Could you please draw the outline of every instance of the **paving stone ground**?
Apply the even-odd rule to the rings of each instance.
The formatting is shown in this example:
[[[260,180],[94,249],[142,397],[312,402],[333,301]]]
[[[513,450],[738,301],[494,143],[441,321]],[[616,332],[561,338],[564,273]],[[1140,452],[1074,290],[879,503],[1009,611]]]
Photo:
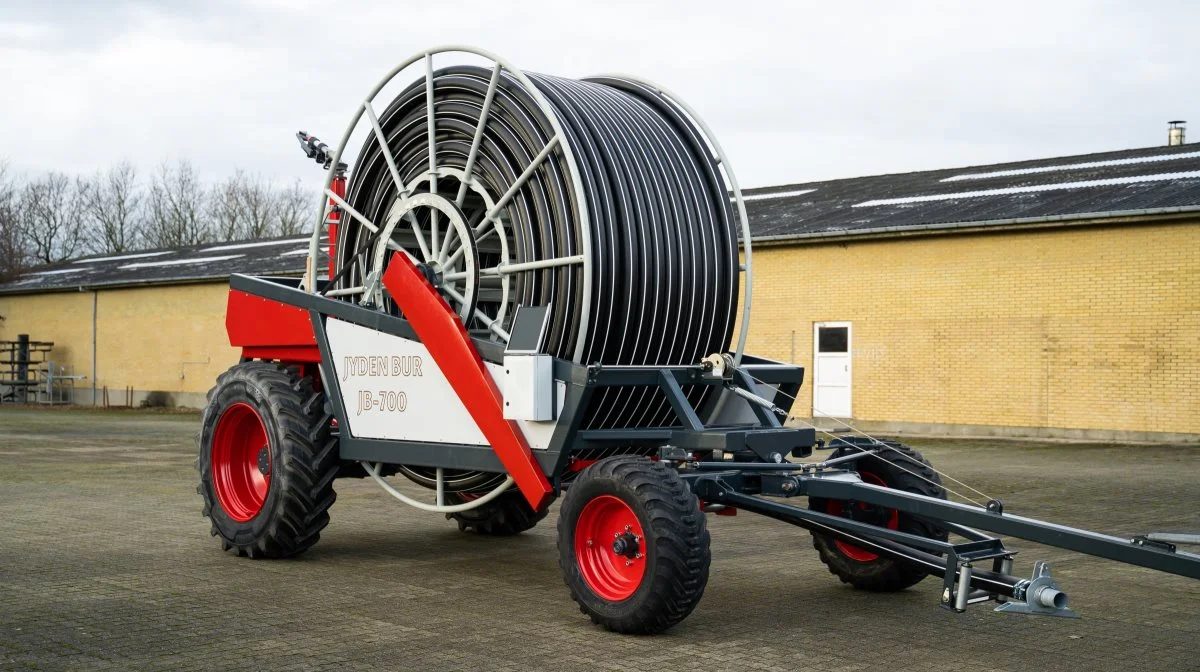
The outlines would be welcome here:
[[[1048,559],[1083,620],[997,615],[984,606],[959,616],[936,608],[937,587],[932,579],[900,594],[872,595],[844,587],[820,565],[805,531],[754,516],[710,517],[714,563],[705,597],[690,618],[661,637],[611,635],[590,624],[570,600],[557,569],[554,528],[557,509],[531,533],[502,539],[461,534],[449,520],[401,506],[364,481],[340,481],[331,523],[316,548],[296,560],[252,561],[223,554],[201,515],[194,463],[196,415],[2,408],[0,412],[0,669],[319,670],[726,670],[1200,670],[1200,582],[1017,541],[1019,571],[1026,573],[1033,559]],[[1200,447],[1077,445],[1020,442],[913,440],[939,468],[1008,503],[1008,511],[1123,535],[1155,530],[1200,530]]]

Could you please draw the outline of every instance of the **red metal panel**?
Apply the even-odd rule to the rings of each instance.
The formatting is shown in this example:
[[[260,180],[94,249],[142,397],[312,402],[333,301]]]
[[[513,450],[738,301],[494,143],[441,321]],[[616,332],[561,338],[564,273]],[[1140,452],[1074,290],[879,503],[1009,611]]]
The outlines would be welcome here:
[[[383,285],[392,296],[488,441],[528,502],[537,511],[548,503],[552,489],[520,430],[514,422],[504,419],[501,394],[458,317],[406,255],[398,252],[393,255],[382,278]]]
[[[249,359],[277,360],[288,363],[320,363],[319,347],[314,346],[245,346],[242,350],[242,358]]]
[[[236,290],[230,290],[227,303],[226,324],[230,344],[235,347],[263,347],[300,346],[317,347],[310,316],[307,310]]]
[[[331,198],[329,202],[330,210],[327,216],[328,264],[328,277],[333,278],[335,274],[335,265],[337,238],[339,226],[341,219],[341,210]],[[331,190],[340,198],[344,199],[346,195],[347,178],[343,173],[334,177],[331,184]]]

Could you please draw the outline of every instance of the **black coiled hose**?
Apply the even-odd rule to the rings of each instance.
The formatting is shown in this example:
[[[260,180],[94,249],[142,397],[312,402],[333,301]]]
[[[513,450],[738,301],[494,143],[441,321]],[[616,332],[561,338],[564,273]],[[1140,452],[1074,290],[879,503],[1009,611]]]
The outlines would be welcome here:
[[[561,150],[544,151],[555,134],[552,123],[522,84],[506,72],[459,65],[432,73],[435,156],[431,169],[426,81],[405,88],[377,118],[404,190],[398,187],[380,143],[372,134],[363,145],[351,175],[347,201],[372,223],[397,219],[395,202],[406,195],[434,192],[456,202],[475,237],[473,249],[444,265],[448,301],[466,294],[465,283],[475,282],[475,308],[465,321],[470,331],[504,341],[517,305],[551,305],[551,316],[544,352],[582,363],[644,365],[693,364],[709,353],[727,351],[732,334],[739,279],[735,219],[724,182],[700,132],[677,107],[640,82],[618,78],[578,80],[535,74],[527,75],[553,109],[578,168],[578,184]],[[584,418],[588,428],[643,427],[670,424],[671,409],[654,389],[625,388],[596,395]],[[337,288],[370,287],[377,268],[369,252],[381,236],[351,218],[339,229],[337,269],[348,267]],[[415,209],[405,213],[408,221],[382,233],[415,256],[437,259],[444,233],[435,241],[430,233],[437,217],[443,233],[447,220],[429,210]],[[467,277],[460,259],[477,254],[479,269],[495,269],[550,260],[554,266]],[[537,167],[502,207],[495,207],[534,163]],[[375,295],[380,309],[395,310],[385,295]],[[475,152],[473,146],[484,108],[488,110]],[[702,403],[702,391],[688,391],[694,405]],[[370,293],[348,299],[371,303]],[[499,76],[489,103],[489,82]]]

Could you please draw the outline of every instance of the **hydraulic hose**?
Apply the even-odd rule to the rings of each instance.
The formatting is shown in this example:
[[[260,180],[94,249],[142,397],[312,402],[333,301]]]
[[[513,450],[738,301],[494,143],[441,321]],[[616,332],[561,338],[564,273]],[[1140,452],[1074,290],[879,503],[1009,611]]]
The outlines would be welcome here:
[[[377,117],[388,152],[374,135],[365,140],[351,174],[346,201],[373,223],[387,221],[397,201],[407,195],[434,192],[456,201],[475,233],[480,269],[532,265],[519,272],[480,274],[474,314],[465,320],[470,331],[503,340],[517,304],[552,306],[543,351],[582,363],[657,365],[695,363],[708,354],[729,348],[739,281],[735,219],[724,182],[700,132],[679,109],[640,82],[612,77],[578,80],[528,73],[528,77],[551,105],[575,154],[583,190],[575,190],[562,158],[544,151],[555,134],[549,120],[520,82],[504,71],[492,87],[493,70],[457,65],[437,71],[401,91]],[[670,408],[653,389],[624,387],[597,394],[585,417],[587,428],[636,427],[670,424]],[[374,272],[371,255],[354,255],[374,232],[353,218],[339,230],[337,269],[351,265],[337,289],[369,286]],[[420,256],[422,235],[426,248],[445,245],[445,217],[436,240],[431,233],[437,213],[418,209],[405,214],[416,222],[400,223],[390,235],[395,244]],[[593,290],[586,311],[581,293],[586,272]],[[429,93],[433,100],[434,133],[429,134]],[[583,235],[591,236],[588,258],[569,262],[584,255]],[[384,295],[379,295],[380,308],[396,311]],[[702,401],[702,391],[689,391],[694,404]],[[392,177],[389,153],[403,187]],[[497,212],[494,206],[518,184]],[[457,283],[447,296],[464,293]],[[587,232],[583,230],[581,210],[586,210]]]
[[[727,185],[702,129],[676,101],[633,78],[605,77],[581,80],[460,65],[434,70],[402,90],[380,113],[365,105],[371,128],[353,164],[345,200],[352,217],[343,216],[336,243],[334,296],[400,314],[378,283],[393,250],[404,250],[419,262],[473,335],[507,342],[517,305],[549,305],[549,321],[540,351],[585,365],[687,365],[730,347],[738,299],[739,279],[737,224]],[[672,426],[674,412],[656,388],[609,388],[593,396],[583,416],[584,429]],[[498,475],[446,470],[442,475],[449,491],[476,491],[495,485]],[[433,469],[400,467],[407,476],[428,487],[434,480]],[[433,194],[442,199],[439,207],[415,207],[412,197]],[[684,389],[697,409],[705,402],[708,388]]]

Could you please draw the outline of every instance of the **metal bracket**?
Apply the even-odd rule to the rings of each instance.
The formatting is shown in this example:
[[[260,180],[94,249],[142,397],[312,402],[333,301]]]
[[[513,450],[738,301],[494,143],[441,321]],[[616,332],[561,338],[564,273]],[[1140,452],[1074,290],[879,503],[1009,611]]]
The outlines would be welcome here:
[[[658,453],[659,460],[665,462],[686,462],[692,459],[691,454],[686,450],[674,445],[667,444],[660,447]]]
[[[369,272],[363,283],[363,291],[359,304],[365,306],[373,304],[377,293],[381,285],[381,271],[376,269]]]
[[[727,381],[732,381],[736,367],[733,356],[727,353],[714,353],[702,359],[700,365],[704,373],[707,377],[718,378]]]
[[[1200,535],[1169,534],[1159,533],[1153,533],[1134,537],[1129,541],[1135,545],[1156,547],[1171,553],[1176,552],[1177,548],[1176,543],[1188,543],[1195,544],[1200,543]]]
[[[1017,585],[1014,589],[1014,598],[997,607],[995,611],[1002,612],[1055,616],[1069,618],[1080,618],[1079,614],[1068,607],[1067,594],[1059,590],[1057,584],[1052,577],[1049,564],[1043,561],[1036,561],[1034,567],[1032,579]]]
[[[939,606],[960,613],[965,612],[968,605],[998,599],[1000,596],[984,591],[972,591],[971,586],[974,569],[973,563],[992,559],[994,571],[999,571],[1006,566],[1011,570],[1011,558],[1014,552],[1005,548],[1001,540],[992,538],[950,545],[945,555],[945,568],[942,594]]]

